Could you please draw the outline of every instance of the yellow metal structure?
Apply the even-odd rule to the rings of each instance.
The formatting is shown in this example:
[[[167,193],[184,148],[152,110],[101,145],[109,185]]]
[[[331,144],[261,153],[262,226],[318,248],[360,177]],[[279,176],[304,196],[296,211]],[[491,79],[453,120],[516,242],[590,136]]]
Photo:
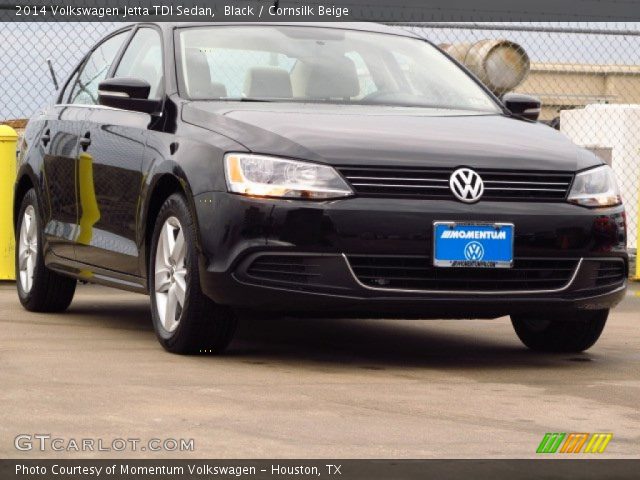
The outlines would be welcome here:
[[[95,187],[93,173],[93,158],[88,152],[81,152],[78,158],[78,173],[80,204],[82,212],[79,223],[80,231],[76,240],[79,244],[90,245],[93,237],[93,226],[100,220],[100,212],[95,192]],[[93,275],[91,271],[83,269],[80,273],[81,278],[86,279],[90,279]]]
[[[79,184],[80,202],[82,210],[82,215],[80,219],[80,232],[76,240],[79,244],[90,245],[93,235],[93,226],[100,220],[100,212],[96,198],[93,173],[93,159],[91,155],[85,152],[81,152],[78,158],[78,172]]]
[[[16,172],[16,146],[18,137],[16,131],[11,127],[4,125],[0,125],[0,280],[15,280],[15,268],[14,251],[15,247],[13,225],[13,194]]]

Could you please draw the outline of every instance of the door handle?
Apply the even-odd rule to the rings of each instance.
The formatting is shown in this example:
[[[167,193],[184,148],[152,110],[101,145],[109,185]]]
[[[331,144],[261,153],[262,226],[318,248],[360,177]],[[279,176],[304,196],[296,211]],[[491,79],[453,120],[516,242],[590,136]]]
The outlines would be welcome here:
[[[45,147],[47,146],[51,139],[50,136],[50,130],[47,130],[41,137],[41,141]]]
[[[83,149],[85,151],[91,144],[90,132],[87,132],[80,140],[80,145]]]

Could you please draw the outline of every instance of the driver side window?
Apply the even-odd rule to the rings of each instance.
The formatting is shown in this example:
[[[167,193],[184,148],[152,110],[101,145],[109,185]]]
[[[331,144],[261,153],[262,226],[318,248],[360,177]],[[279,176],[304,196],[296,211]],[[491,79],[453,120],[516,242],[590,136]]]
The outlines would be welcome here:
[[[163,93],[163,70],[161,37],[157,30],[153,28],[140,28],[135,34],[127,48],[116,70],[114,77],[127,77],[134,78],[148,82],[151,87],[148,99],[160,99]]]

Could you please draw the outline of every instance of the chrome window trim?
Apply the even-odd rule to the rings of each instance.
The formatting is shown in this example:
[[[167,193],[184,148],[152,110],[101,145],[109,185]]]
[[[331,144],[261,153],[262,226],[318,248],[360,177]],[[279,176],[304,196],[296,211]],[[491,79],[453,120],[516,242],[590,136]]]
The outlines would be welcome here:
[[[96,104],[54,104],[53,108],[59,107],[64,108],[87,108],[91,109],[111,111],[132,113],[146,115],[151,115],[146,113],[112,107]],[[158,117],[163,117],[164,113],[160,112],[151,116]]]
[[[126,98],[130,98],[130,95],[125,92],[113,91],[98,90],[98,95],[107,96],[117,97]]]
[[[55,104],[54,107],[72,108],[86,108],[99,109],[116,110],[120,110],[113,107],[110,107],[97,104]]]

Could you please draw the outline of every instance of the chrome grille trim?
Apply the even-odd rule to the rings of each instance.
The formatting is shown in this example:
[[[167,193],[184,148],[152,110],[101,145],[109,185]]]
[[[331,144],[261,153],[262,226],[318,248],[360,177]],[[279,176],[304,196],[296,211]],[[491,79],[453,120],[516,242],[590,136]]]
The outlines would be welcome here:
[[[353,188],[357,195],[368,197],[402,197],[428,199],[455,199],[449,187],[449,178],[456,168],[411,168],[395,167],[343,166],[336,167]],[[574,172],[479,169],[474,169],[481,177],[485,186],[481,201],[522,201],[561,202],[566,199],[574,177]]]
[[[509,181],[491,180],[487,180],[483,182],[486,184],[515,184],[538,185],[551,185],[564,186],[568,186],[569,182],[537,182],[533,181],[529,182],[523,181]]]
[[[565,189],[561,189],[539,188],[530,188],[514,187],[510,187],[504,186],[506,187],[485,187],[484,190],[494,190],[503,191],[507,190],[522,191],[546,191],[563,192],[567,191]],[[487,183],[489,182],[484,182]]]
[[[559,293],[569,289],[575,280],[583,264],[584,258],[580,258],[574,270],[567,283],[562,287],[555,289],[527,290],[501,290],[497,291],[475,290],[437,290],[415,289],[402,289],[396,288],[374,287],[366,284],[360,281],[352,267],[346,254],[343,253],[342,256],[348,269],[354,280],[359,286],[368,290],[383,292],[426,294],[479,295],[493,296],[498,295],[521,295],[553,293]]]
[[[382,184],[374,183],[376,184],[362,183],[352,183],[353,186],[368,186],[379,187],[381,186],[387,188],[430,188],[449,189],[449,186],[423,185],[419,185],[403,184],[405,185],[397,184]]]
[[[425,178],[413,178],[391,177],[378,177],[356,176],[351,176],[348,178],[355,180],[374,180],[397,181],[413,181],[436,182],[449,182],[445,179]]]

